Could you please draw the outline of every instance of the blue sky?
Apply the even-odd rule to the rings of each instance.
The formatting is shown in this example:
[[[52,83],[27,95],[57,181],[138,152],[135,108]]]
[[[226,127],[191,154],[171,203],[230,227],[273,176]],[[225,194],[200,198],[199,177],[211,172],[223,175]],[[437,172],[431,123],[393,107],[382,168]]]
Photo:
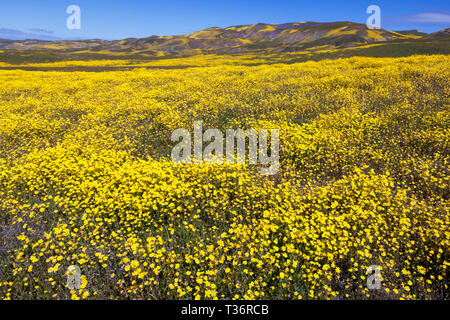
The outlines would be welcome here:
[[[214,26],[223,27],[261,22],[266,23],[277,23],[307,21],[350,21],[364,23],[368,16],[365,9],[373,3],[381,7],[381,19],[382,27],[391,30],[418,29],[425,32],[430,32],[450,27],[450,1],[444,0],[408,1],[404,0],[390,1],[337,1],[319,0],[315,1],[289,0],[268,1],[264,0],[227,0],[223,1],[205,0],[149,0],[145,1],[131,0],[73,0],[69,1],[61,0],[2,0],[0,4],[0,28],[14,29],[32,33],[45,33],[44,30],[53,32],[52,36],[67,38],[87,38],[120,39],[130,37],[146,37],[152,35],[170,35],[185,34]],[[81,30],[67,30],[66,25],[67,15],[66,8],[73,4],[81,7]]]

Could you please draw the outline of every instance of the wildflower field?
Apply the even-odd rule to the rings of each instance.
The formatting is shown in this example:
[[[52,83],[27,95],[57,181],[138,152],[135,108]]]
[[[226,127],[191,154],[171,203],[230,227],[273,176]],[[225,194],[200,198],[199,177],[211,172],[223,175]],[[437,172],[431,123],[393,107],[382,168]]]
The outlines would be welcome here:
[[[61,62],[59,71],[0,70],[0,299],[449,299],[450,235],[449,141],[450,137],[450,55],[423,55],[399,58],[358,57],[287,64],[275,62],[250,65],[231,58],[215,64],[214,59],[198,57],[189,59],[187,65],[177,67],[174,59],[133,68],[133,61],[110,62],[131,68],[123,70],[67,71]],[[203,128],[280,129],[280,170],[273,176],[262,176],[257,165],[211,164],[178,165],[171,162],[171,133],[178,128],[193,130],[193,121],[203,121]],[[381,289],[368,290],[366,269],[373,264],[381,268]],[[82,274],[80,290],[67,288],[67,268],[77,264]]]

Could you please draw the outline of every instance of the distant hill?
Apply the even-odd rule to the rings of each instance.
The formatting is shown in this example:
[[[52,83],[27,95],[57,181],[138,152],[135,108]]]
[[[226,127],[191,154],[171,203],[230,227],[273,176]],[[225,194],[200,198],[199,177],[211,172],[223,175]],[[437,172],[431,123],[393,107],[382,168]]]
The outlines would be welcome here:
[[[356,56],[389,57],[403,57],[418,54],[450,54],[450,40],[449,29],[429,34],[425,34],[417,30],[398,31],[378,30],[369,30],[366,25],[349,22],[318,23],[314,22],[297,22],[299,23],[242,25],[224,28],[214,27],[186,35],[174,36],[152,36],[145,38],[133,38],[109,41],[100,39],[68,41],[22,40],[0,40],[0,61],[12,64],[83,60],[113,59],[150,60],[165,58],[187,57],[202,54],[233,55],[237,56],[250,54],[264,58],[268,61],[272,61],[294,62]]]
[[[36,29],[32,29],[33,32],[25,32],[18,30],[12,29],[0,28],[0,39],[3,40],[5,39],[10,40],[25,40],[29,39],[44,40],[52,41],[56,40],[60,40],[62,39],[52,36],[48,31],[44,30]]]
[[[418,30],[406,30],[402,31],[396,31],[394,32],[402,34],[404,35],[413,36],[422,37],[428,34],[423,32],[422,32]]]
[[[369,30],[366,25],[349,22],[320,23],[316,22],[299,22],[297,23],[273,24],[260,23],[251,25],[242,25],[225,28],[213,27],[186,35],[174,36],[153,36],[139,39],[133,38],[113,41],[99,40],[73,41],[53,41],[31,40],[8,42],[0,42],[0,49],[33,49],[81,51],[86,50],[93,51],[104,51],[130,53],[139,52],[157,56],[168,55],[188,55],[200,53],[218,53],[222,54],[266,50],[280,52],[292,52],[315,48],[326,49],[349,47],[375,42],[417,38],[418,34],[410,32],[393,32],[382,29],[378,30]]]
[[[434,38],[432,39],[441,38],[446,38],[450,37],[450,28],[448,28],[446,29],[431,33],[425,36],[427,38]]]

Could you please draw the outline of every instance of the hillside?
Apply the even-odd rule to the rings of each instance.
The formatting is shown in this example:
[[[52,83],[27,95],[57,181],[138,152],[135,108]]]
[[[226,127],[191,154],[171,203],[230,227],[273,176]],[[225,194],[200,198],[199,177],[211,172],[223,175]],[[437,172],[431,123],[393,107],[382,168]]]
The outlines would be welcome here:
[[[111,41],[97,39],[72,41],[14,40],[0,40],[0,69],[27,68],[26,70],[42,70],[36,64],[70,61],[117,60],[131,60],[125,66],[130,69],[146,61],[153,61],[157,63],[163,59],[184,58],[198,56],[224,56],[248,65],[264,63],[284,63],[341,58],[356,56],[383,57],[402,57],[427,54],[450,54],[450,40],[448,29],[429,34],[414,30],[401,31],[369,30],[365,25],[349,22],[318,23],[314,22],[299,22],[300,23],[242,25],[225,28],[213,27],[186,35],[172,36],[152,36],[145,38],[133,38]],[[93,70],[109,68],[115,70],[124,66],[110,65],[82,66],[83,70]],[[179,67],[174,63],[170,63],[171,67]],[[152,68],[162,66],[152,64]],[[52,64],[51,69],[59,68]],[[34,64],[28,67],[23,64]],[[186,66],[186,62],[179,65]]]
[[[397,33],[404,34],[402,35],[417,36],[419,38],[427,35],[427,33],[422,32],[418,30],[404,30],[402,31],[394,31]]]
[[[426,34],[426,38],[434,38],[432,39],[441,38],[449,38],[450,36],[450,28],[448,28],[446,29],[431,33],[427,35]]]
[[[330,49],[335,48],[348,47],[375,42],[417,38],[417,34],[401,33],[384,30],[369,30],[365,25],[349,22],[320,23],[316,22],[298,22],[300,23],[268,24],[261,23],[250,25],[233,26],[226,28],[214,27],[186,35],[172,36],[153,36],[139,39],[133,38],[112,41],[100,40],[70,41],[49,41],[35,40],[13,41],[0,41],[0,49],[32,49],[72,51],[82,52],[87,50],[95,52],[102,51],[132,53],[138,52],[158,56],[170,54],[227,53],[247,52],[258,50],[283,51],[300,51],[313,48]]]

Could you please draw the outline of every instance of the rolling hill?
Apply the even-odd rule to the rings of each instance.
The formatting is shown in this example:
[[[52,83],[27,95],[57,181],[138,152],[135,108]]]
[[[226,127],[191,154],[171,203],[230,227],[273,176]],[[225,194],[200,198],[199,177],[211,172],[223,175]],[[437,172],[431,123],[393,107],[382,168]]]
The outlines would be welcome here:
[[[349,22],[318,23],[314,22],[300,22],[298,23],[272,24],[261,23],[250,25],[233,26],[226,28],[213,27],[190,34],[177,36],[153,36],[139,39],[133,38],[111,41],[102,40],[68,41],[45,41],[41,40],[7,41],[0,42],[0,49],[38,49],[84,51],[82,50],[121,52],[131,52],[140,51],[158,55],[170,53],[181,54],[186,54],[202,52],[227,53],[254,51],[260,49],[270,49],[276,51],[297,51],[317,47],[330,49],[331,48],[348,47],[375,42],[417,38],[419,34],[412,32],[393,32],[382,29],[378,30],[369,30],[365,25]]]
[[[239,25],[225,28],[213,27],[186,35],[170,36],[152,36],[144,38],[132,38],[110,41],[97,39],[89,40],[67,41],[26,40],[20,41],[0,39],[0,62],[14,63],[33,62],[47,62],[68,60],[113,59],[154,59],[192,56],[200,54],[236,55],[249,53],[269,55],[274,54],[307,53],[308,60],[313,53],[316,58],[335,56],[338,51],[345,56],[354,54],[369,55],[383,56],[383,52],[388,52],[387,56],[403,56],[412,54],[449,53],[449,29],[430,34],[426,34],[417,30],[397,31],[389,31],[384,29],[370,30],[365,25],[351,22],[332,22],[328,23],[312,22],[295,22],[297,23]],[[376,44],[377,48],[372,47]]]
[[[425,38],[430,38],[434,39],[439,38],[449,38],[450,36],[450,28],[448,28],[446,29],[431,33],[425,36]]]

